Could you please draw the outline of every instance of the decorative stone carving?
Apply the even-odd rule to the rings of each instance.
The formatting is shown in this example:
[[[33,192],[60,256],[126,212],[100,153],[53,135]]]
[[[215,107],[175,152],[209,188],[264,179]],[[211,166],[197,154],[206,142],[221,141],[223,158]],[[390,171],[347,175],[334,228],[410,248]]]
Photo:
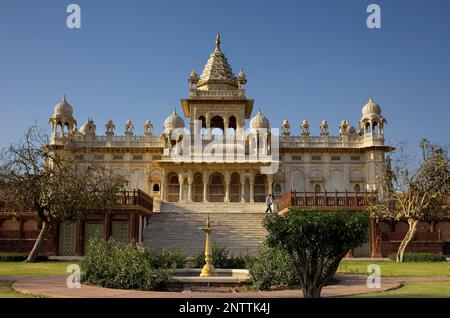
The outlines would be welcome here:
[[[151,121],[149,120],[147,120],[144,125],[144,135],[149,136],[153,135],[153,125]]]
[[[105,133],[107,136],[111,136],[115,134],[115,125],[112,120],[109,120],[105,126],[106,130]]]
[[[323,120],[321,123],[320,128],[321,132],[320,133],[321,136],[329,136],[329,126],[326,120]]]
[[[290,136],[290,125],[287,119],[283,120],[281,127],[282,127],[282,136],[286,137],[289,136]]]
[[[309,128],[309,124],[307,120],[303,120],[302,125],[301,123],[302,136],[309,136],[310,134]]]
[[[342,137],[342,135],[347,135],[349,134],[349,130],[350,126],[347,120],[342,120],[344,121],[341,121],[339,129],[339,133]]]
[[[134,125],[131,120],[128,120],[125,125],[125,135],[131,136],[134,135]]]
[[[239,88],[244,88],[244,86],[247,82],[246,76],[243,70],[244,69],[241,69],[238,75],[238,82]]]

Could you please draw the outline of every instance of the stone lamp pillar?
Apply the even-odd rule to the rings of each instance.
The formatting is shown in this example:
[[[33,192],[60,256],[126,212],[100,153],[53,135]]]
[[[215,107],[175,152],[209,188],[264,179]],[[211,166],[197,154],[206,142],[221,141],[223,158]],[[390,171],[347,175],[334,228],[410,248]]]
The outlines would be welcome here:
[[[199,230],[203,230],[206,234],[205,249],[205,264],[202,269],[200,276],[201,277],[211,277],[216,276],[215,269],[212,262],[212,245],[211,232],[215,229],[210,227],[210,223],[209,214],[206,222],[206,226],[203,228],[199,228]]]

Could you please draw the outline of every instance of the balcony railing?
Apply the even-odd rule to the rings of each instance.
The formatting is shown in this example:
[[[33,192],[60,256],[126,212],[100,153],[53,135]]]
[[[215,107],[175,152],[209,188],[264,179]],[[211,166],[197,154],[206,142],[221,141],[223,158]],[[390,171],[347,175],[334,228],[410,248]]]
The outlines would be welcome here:
[[[325,208],[329,207],[332,208],[349,208],[368,207],[368,199],[377,195],[377,192],[309,192],[299,192],[292,190],[287,192],[284,196],[279,199],[279,212],[289,207],[293,207],[316,208],[316,207]]]
[[[139,206],[151,211],[153,211],[153,198],[147,194],[143,191],[138,189],[139,190],[126,191],[119,193],[116,197],[115,201],[111,203],[111,205],[120,206]]]

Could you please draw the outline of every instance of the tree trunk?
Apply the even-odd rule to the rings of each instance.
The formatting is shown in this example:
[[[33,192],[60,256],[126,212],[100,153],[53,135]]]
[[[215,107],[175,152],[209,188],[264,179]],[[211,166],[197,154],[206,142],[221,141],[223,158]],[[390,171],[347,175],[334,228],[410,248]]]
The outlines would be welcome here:
[[[27,262],[35,262],[40,253],[41,252],[44,241],[44,239],[48,231],[49,225],[50,224],[46,221],[42,221],[42,228],[29,255],[26,261]]]
[[[305,290],[304,288],[303,290],[303,294],[304,298],[320,298],[320,296],[322,288],[321,286],[317,287],[318,286],[306,286]]]
[[[403,259],[405,251],[408,245],[412,240],[413,239],[416,232],[419,221],[417,220],[412,219],[408,219],[409,228],[407,232],[398,249],[398,250],[396,258],[396,262],[403,262]]]

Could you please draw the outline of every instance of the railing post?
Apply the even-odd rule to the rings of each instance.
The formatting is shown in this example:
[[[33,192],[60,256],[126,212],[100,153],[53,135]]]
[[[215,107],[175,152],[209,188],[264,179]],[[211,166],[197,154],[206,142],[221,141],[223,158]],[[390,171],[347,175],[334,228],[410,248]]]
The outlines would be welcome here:
[[[317,206],[317,192],[314,191],[314,206]]]
[[[308,206],[307,195],[306,190],[304,193],[304,203],[303,201],[304,206]]]
[[[294,206],[294,194],[295,196],[294,192],[296,191],[291,189],[290,192],[290,205],[293,206]]]
[[[133,189],[133,205],[137,205],[137,198],[136,189]]]
[[[325,206],[328,206],[328,202],[327,191],[325,190],[324,194]]]
[[[348,201],[348,193],[346,189],[345,194],[345,206],[349,206]]]
[[[335,190],[335,199],[334,206],[338,206],[339,205],[338,200],[337,190]]]

